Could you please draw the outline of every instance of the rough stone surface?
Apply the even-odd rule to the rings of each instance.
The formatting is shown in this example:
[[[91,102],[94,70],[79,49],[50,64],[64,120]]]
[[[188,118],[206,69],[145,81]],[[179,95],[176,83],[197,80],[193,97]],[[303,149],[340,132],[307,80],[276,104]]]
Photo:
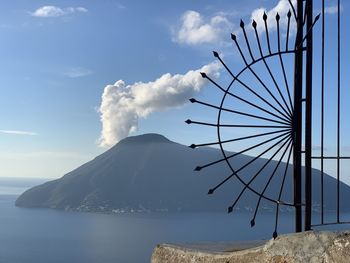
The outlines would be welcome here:
[[[323,231],[321,232],[311,231],[302,233],[282,235],[273,240],[268,241],[263,245],[256,247],[235,251],[237,248],[233,247],[229,250],[233,252],[227,250],[213,251],[213,249],[195,248],[188,246],[177,246],[165,244],[157,246],[154,250],[151,261],[153,263],[168,263],[172,262],[191,263],[195,262],[218,263],[250,263],[255,262],[260,263],[299,263],[303,262],[318,263],[350,263],[350,232],[331,232]]]

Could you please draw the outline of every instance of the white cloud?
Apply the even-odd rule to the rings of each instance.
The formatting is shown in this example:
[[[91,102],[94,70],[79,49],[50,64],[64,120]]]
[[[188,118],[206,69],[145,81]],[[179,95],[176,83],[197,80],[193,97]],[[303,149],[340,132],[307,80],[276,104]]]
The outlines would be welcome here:
[[[99,140],[100,145],[106,147],[111,146],[127,136],[138,128],[138,119],[147,117],[150,113],[184,105],[188,100],[192,96],[202,88],[208,82],[200,76],[201,71],[216,77],[219,75],[220,65],[214,62],[204,66],[200,69],[196,70],[191,70],[183,75],[179,74],[173,75],[169,73],[163,75],[154,81],[146,83],[142,82],[137,82],[130,85],[126,85],[123,80],[119,80],[113,85],[106,86],[102,95],[102,101],[99,109],[102,125],[102,129],[101,136]]]
[[[92,74],[93,72],[92,70],[80,67],[75,67],[77,68],[72,68],[68,70],[68,71],[63,74],[71,78],[75,78],[87,76]]]
[[[85,13],[89,11],[86,8],[82,7],[74,7],[62,8],[55,6],[43,6],[33,11],[35,12],[31,13],[32,16],[45,18],[50,17],[58,17],[68,15],[74,13]]]
[[[325,14],[328,14],[333,15],[338,13],[338,5],[333,5],[335,6],[331,6],[325,7]],[[340,10],[342,13],[343,9],[343,7],[341,4],[340,6]]]
[[[276,6],[269,10],[265,8],[260,8],[253,10],[252,14],[251,15],[251,20],[255,20],[257,23],[257,29],[259,33],[265,32],[265,27],[263,17],[264,12],[267,14],[268,18],[267,17],[267,22],[269,30],[276,30],[277,26],[276,19],[277,12],[280,16],[280,27],[282,28],[286,27],[288,19],[287,14],[290,10],[292,13],[291,21],[292,27],[291,25],[291,30],[294,30],[295,21],[293,15],[292,9],[288,0],[280,0]],[[296,0],[292,0],[292,4],[296,7]]]
[[[6,134],[19,135],[23,135],[34,136],[38,135],[37,133],[33,132],[26,131],[10,130],[0,130],[0,133]]]
[[[192,45],[205,44],[224,44],[228,38],[229,40],[229,34],[241,30],[229,21],[228,17],[233,16],[225,12],[216,13],[216,15],[210,18],[205,18],[198,12],[189,10],[184,13],[181,18],[181,25],[175,30],[173,30],[173,41],[182,44]],[[265,12],[268,17],[267,22],[270,30],[276,30],[277,26],[276,19],[276,14],[280,14],[280,26],[282,31],[285,27],[286,29],[288,19],[287,16],[288,11],[292,9],[288,0],[279,0],[276,6],[268,10],[269,9],[263,7],[255,9],[251,14],[251,20],[255,20],[257,23],[257,29],[259,33],[264,32],[265,30],[263,15]],[[294,32],[296,24],[293,15],[291,21],[291,32]],[[297,0],[291,0],[292,3],[295,7]],[[237,16],[236,12],[234,16]]]
[[[206,21],[199,12],[189,10],[184,13],[181,19],[181,26],[173,31],[173,41],[183,44],[194,45],[202,44],[207,43],[221,43],[226,33],[228,37],[231,32],[233,26],[226,17],[222,14],[217,15]]]

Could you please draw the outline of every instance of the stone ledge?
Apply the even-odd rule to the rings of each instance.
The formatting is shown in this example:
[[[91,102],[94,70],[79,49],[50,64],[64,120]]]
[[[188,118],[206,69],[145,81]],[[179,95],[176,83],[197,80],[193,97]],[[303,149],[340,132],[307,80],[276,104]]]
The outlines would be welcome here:
[[[278,237],[274,240],[270,240],[263,245],[237,251],[237,248],[233,247],[229,250],[234,252],[230,252],[219,250],[207,249],[194,246],[178,246],[166,244],[158,245],[154,250],[151,261],[153,263],[171,263],[175,262],[188,263],[198,262],[217,263],[250,263],[255,262],[260,263],[299,263],[303,262],[318,263],[346,263],[350,262],[350,232],[330,232],[324,231],[320,232],[314,231],[300,233],[283,235]]]

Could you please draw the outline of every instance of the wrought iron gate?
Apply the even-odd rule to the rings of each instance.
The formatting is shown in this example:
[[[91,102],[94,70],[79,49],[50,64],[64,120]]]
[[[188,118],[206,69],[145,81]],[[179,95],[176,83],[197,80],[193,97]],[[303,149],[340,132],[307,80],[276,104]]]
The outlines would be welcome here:
[[[234,177],[244,186],[227,210],[231,213],[247,189],[258,197],[251,224],[255,226],[255,220],[262,199],[275,205],[275,224],[273,236],[276,237],[280,206],[287,206],[295,208],[295,231],[309,230],[313,227],[331,224],[349,223],[341,219],[341,163],[350,158],[341,154],[341,138],[342,105],[344,101],[342,97],[341,66],[342,51],[341,42],[341,16],[342,2],[338,0],[335,8],[336,24],[331,32],[327,32],[327,22],[325,0],[318,0],[321,13],[313,17],[314,9],[312,0],[297,0],[295,5],[289,0],[290,10],[287,14],[263,14],[260,21],[253,21],[249,27],[241,20],[241,35],[231,34],[232,41],[243,63],[243,69],[236,74],[218,52],[214,51],[214,56],[222,66],[230,78],[229,84],[225,85],[205,73],[201,73],[222,96],[216,104],[202,101],[193,98],[189,101],[218,111],[216,123],[191,120],[186,120],[187,124],[197,124],[216,128],[218,141],[199,144],[191,144],[191,148],[207,146],[219,146],[223,157],[195,168],[196,172],[224,161],[228,166],[231,172],[207,193],[212,194]],[[325,221],[325,199],[324,162],[333,159],[336,163],[336,188],[335,208],[336,220]],[[325,150],[325,137],[327,102],[326,96],[330,91],[335,92],[335,102],[332,108],[336,108],[335,115],[335,133],[336,154],[328,156]],[[253,152],[255,157],[237,168],[232,161],[236,156]],[[318,219],[313,217],[313,191],[319,191],[320,199],[320,215]],[[248,177],[241,173],[259,159],[266,158],[262,166]],[[283,194],[289,173],[293,187],[292,200],[283,199]],[[254,187],[254,182],[270,167],[263,189]],[[231,143],[239,143],[243,145],[242,150],[230,154],[225,146]],[[267,189],[278,176],[278,188],[273,196],[267,194]],[[227,128],[242,129],[244,136],[233,136],[227,132]],[[313,168],[320,169],[319,185],[314,184]],[[325,64],[327,53],[335,59],[335,63]],[[326,46],[328,42],[327,37],[336,41],[335,48]],[[325,78],[335,74],[335,83],[326,83]],[[231,115],[235,116],[233,124]],[[321,19],[321,25],[316,22]],[[332,72],[328,69],[332,66]],[[318,74],[313,76],[314,71]],[[318,95],[313,94],[316,90]]]

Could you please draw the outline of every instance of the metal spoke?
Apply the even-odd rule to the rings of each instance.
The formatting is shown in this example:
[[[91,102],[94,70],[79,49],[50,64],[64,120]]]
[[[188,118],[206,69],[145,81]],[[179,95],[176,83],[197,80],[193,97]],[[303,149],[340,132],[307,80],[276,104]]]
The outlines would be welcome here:
[[[240,128],[288,128],[288,126],[272,125],[256,125],[232,124],[219,124],[203,122],[195,121],[189,119],[185,121],[188,124],[196,124],[208,126],[215,127],[223,127]]]
[[[267,15],[264,11],[263,17],[265,29],[266,37],[267,44],[268,46],[268,50],[271,56],[272,53],[271,50],[269,35],[268,27],[267,22]]]
[[[217,141],[189,145],[193,149],[200,147],[218,146],[221,152],[221,156],[204,165],[195,167],[195,172],[224,162],[231,170],[210,189],[207,194],[212,194],[232,178],[237,179],[243,186],[237,194],[232,205],[228,209],[228,213],[232,212],[245,193],[250,192],[257,196],[250,226],[254,226],[264,199],[276,205],[273,238],[277,238],[281,205],[295,208],[295,232],[309,231],[314,226],[350,223],[341,219],[341,209],[344,204],[341,199],[342,184],[341,179],[341,161],[350,160],[350,156],[341,153],[341,147],[343,127],[341,122],[343,106],[342,97],[342,59],[343,53],[341,40],[342,32],[341,1],[337,0],[336,11],[337,21],[330,19],[329,41],[336,43],[336,48],[330,45],[327,51],[331,63],[326,63],[325,45],[326,41],[326,13],[325,0],[321,0],[322,5],[321,14],[313,16],[314,11],[313,0],[288,0],[289,5],[284,22],[277,12],[272,32],[269,17],[272,12],[263,12],[261,26],[263,31],[258,33],[258,23],[253,19],[252,24],[255,36],[250,36],[243,20],[239,24],[242,31],[241,40],[235,34],[231,34],[235,51],[243,60],[244,66],[238,71],[230,69],[217,52],[212,52],[232,79],[227,87],[219,84],[202,72],[202,77],[207,79],[219,89],[221,100],[218,104],[191,98],[190,102],[199,104],[213,111],[217,111],[217,118],[213,121],[195,121],[188,119],[186,123],[214,127],[216,131]],[[329,99],[335,98],[335,111],[331,110],[328,114],[334,114],[332,121],[336,121],[335,154],[327,154],[325,147],[326,77],[325,72],[328,72],[330,80],[335,79],[335,88],[329,89]],[[325,215],[325,190],[326,190],[324,160],[335,160],[335,178],[334,211],[335,219],[326,222]],[[313,129],[315,125],[313,99],[313,90],[318,82],[313,73],[318,71],[313,67],[318,65],[314,55],[320,51],[320,76],[320,103],[319,119],[321,148],[320,154],[314,154],[313,145],[315,133]],[[312,222],[312,203],[315,189],[319,191],[321,208],[320,223]],[[253,152],[255,156],[250,158],[234,167],[238,156]],[[238,137],[234,132],[233,137],[225,137],[230,127],[247,133]],[[320,168],[320,186],[313,187],[315,172],[312,168]],[[287,54],[294,55],[294,71],[289,73]],[[313,45],[314,33],[320,34],[321,38],[320,45],[315,49]],[[228,152],[228,142],[241,147],[238,152]],[[245,179],[242,172],[256,166],[254,173]],[[285,188],[291,179],[291,200],[286,194]],[[322,27],[320,31],[313,30],[322,15]],[[276,183],[276,196],[269,197],[273,183]],[[260,187],[255,185],[261,176],[264,180]],[[320,160],[320,167],[315,167],[313,160]],[[286,40],[282,39],[286,31]],[[276,28],[276,35],[272,34]],[[273,58],[277,64],[273,64]],[[291,174],[293,178],[287,178]]]
[[[288,138],[290,139],[285,142],[284,141],[283,147],[288,143],[288,148],[287,146],[283,153],[273,171],[269,178],[269,179],[264,188],[261,194],[262,195],[264,195],[268,187],[271,182],[272,179],[276,173],[276,172],[282,161],[288,149],[291,142],[291,138]],[[253,226],[255,225],[255,221],[258,209],[260,205],[261,199],[262,197],[260,196],[257,203],[254,214],[253,218],[251,221],[251,226]],[[282,148],[282,147],[278,150],[280,151]]]
[[[234,157],[244,153],[261,146],[277,139],[288,134],[290,134],[290,131],[288,131],[284,133],[267,140],[264,141],[260,143],[245,149],[241,151],[228,156],[225,156],[225,158],[220,159],[202,166],[197,166],[195,169],[195,171],[199,171],[203,169],[213,165],[221,162],[226,161]]]
[[[221,182],[213,188],[208,191],[208,194],[212,194],[220,187],[226,182],[236,175],[245,168],[262,156],[278,145],[283,141],[289,137],[290,137],[290,134],[287,134],[287,135],[274,144],[266,150],[262,152],[262,153],[255,157],[250,161],[240,168],[232,173],[231,175],[226,178]]]
[[[279,19],[276,19],[277,23],[277,28],[278,44],[279,58],[282,71],[284,79],[285,85],[285,87],[287,91],[289,101],[290,105],[289,103],[292,113],[294,110],[290,92],[286,74],[282,56],[281,53],[280,33],[280,28]],[[290,13],[289,11],[288,22],[287,38],[286,42],[288,47],[288,40],[290,17]]]
[[[299,49],[301,47],[307,38],[310,33],[311,31],[312,33],[312,29],[317,21],[319,20],[320,16],[320,14],[318,14],[315,18],[311,26],[309,27],[307,32],[303,38],[298,45]]]
[[[236,76],[235,76],[225,63],[221,58],[218,53],[214,51],[214,55],[221,63],[233,78],[233,81],[237,81],[251,93],[264,102],[280,114],[285,118],[287,119],[291,119],[291,117],[289,115],[282,112],[265,99],[251,88],[243,82]],[[230,87],[230,86],[229,87],[225,92],[225,93],[232,94],[228,91]]]
[[[261,173],[272,160],[280,151],[290,139],[291,138],[287,138],[284,140],[286,140],[272,156],[271,156],[255,174],[245,185],[236,198],[234,202],[228,209],[228,213],[234,212],[233,211],[234,207],[235,207],[245,191],[251,184]],[[260,199],[264,194],[262,192],[259,196]],[[235,172],[238,173],[238,172],[239,171]]]
[[[285,129],[283,130],[279,130],[271,132],[265,133],[261,133],[253,135],[242,137],[237,138],[228,140],[226,140],[219,142],[215,142],[199,144],[191,144],[189,147],[193,149],[197,148],[198,147],[203,147],[215,145],[228,143],[238,141],[250,139],[260,137],[269,135],[278,133],[285,132],[291,129]]]
[[[296,21],[298,20],[295,8],[291,1],[292,0],[288,0],[289,3],[293,11],[293,14]]]
[[[287,161],[285,166],[285,170],[283,175],[283,179],[281,185],[276,206],[275,226],[275,227],[273,235],[273,238],[276,238],[277,236],[277,230],[279,213],[279,209],[281,198],[283,191],[285,183],[285,181],[289,167],[289,164],[293,149],[293,144],[291,144],[290,147],[290,149]]]
[[[245,28],[245,24],[244,24],[243,20],[241,20],[240,25],[240,26],[242,29],[246,43],[249,53],[253,62],[255,61],[254,56],[253,56],[251,48],[249,42],[246,32]]]
[[[286,122],[290,122],[290,120],[284,118],[261,107],[246,100],[230,92],[226,91],[218,84],[209,77],[204,73],[200,73],[202,74],[202,77],[206,78],[213,84],[226,94],[227,94],[236,99],[241,101],[242,102],[255,108],[279,119]],[[233,84],[234,80],[230,83],[229,88]]]
[[[268,118],[256,115],[250,114],[243,112],[229,109],[220,107],[207,103],[191,98],[190,101],[192,103],[196,103],[207,106],[212,108],[217,109],[228,112],[236,114],[253,118],[257,119],[264,120],[271,122],[277,123],[285,125],[290,125],[291,123],[284,122]]]
[[[271,70],[266,61],[266,59],[263,59],[263,62],[274,84],[277,90],[287,109],[289,113],[289,115],[292,115],[292,109],[287,103],[283,95]],[[258,45],[261,56],[261,57],[265,57],[263,55],[259,37],[256,27],[256,23],[254,24],[253,25],[254,29]],[[276,17],[278,33],[278,44],[279,54],[281,57],[280,52],[280,46],[279,27],[279,20],[280,18],[278,14],[277,13]]]
[[[286,46],[285,50],[288,51],[289,39],[290,28],[290,24],[291,18],[290,20],[291,16],[291,12],[289,9],[289,12],[287,14],[288,19],[287,26],[286,41]]]
[[[261,79],[249,65],[246,60],[237,40],[235,35],[231,34],[231,37],[235,43],[238,49],[240,54],[244,61],[246,65],[249,70],[263,87],[269,94],[273,99],[280,107],[285,113],[287,116],[291,116],[291,112],[288,112],[277,99],[265,84]],[[262,60],[266,63],[265,59]]]

